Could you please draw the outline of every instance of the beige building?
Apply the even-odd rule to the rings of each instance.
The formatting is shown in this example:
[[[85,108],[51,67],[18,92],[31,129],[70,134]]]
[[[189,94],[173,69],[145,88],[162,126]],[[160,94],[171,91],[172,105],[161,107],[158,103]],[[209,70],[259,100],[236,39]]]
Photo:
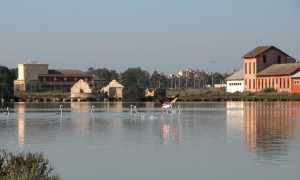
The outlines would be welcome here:
[[[39,89],[41,89],[41,82],[38,78],[38,74],[47,74],[48,72],[48,64],[44,64],[39,62],[40,61],[29,61],[23,64],[18,64],[18,75],[17,80],[14,81],[14,87],[15,91],[19,91],[20,90],[25,91],[29,90],[30,91],[35,91]]]
[[[115,80],[112,80],[107,86],[102,88],[101,91],[102,92],[107,94],[108,98],[121,99],[123,98],[123,90],[124,86]]]
[[[29,91],[52,90],[59,90],[63,92],[70,92],[71,87],[79,80],[81,79],[96,86],[96,82],[92,82],[93,76],[90,74],[83,72],[79,70],[48,70],[48,64],[44,64],[37,61],[29,61],[23,64],[18,64],[18,75],[17,80],[14,81],[14,88],[15,92],[24,91]]]

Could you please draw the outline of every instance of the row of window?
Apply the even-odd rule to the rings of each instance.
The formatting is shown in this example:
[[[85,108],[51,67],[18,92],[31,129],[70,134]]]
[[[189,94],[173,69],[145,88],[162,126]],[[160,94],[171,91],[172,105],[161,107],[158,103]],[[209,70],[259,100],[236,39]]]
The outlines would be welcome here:
[[[246,71],[243,73],[247,74],[251,74],[251,73],[255,74],[256,73],[255,69],[256,71],[256,63],[254,62],[250,63],[252,62],[247,62],[249,63],[245,63],[245,67],[244,71]]]
[[[241,83],[229,83],[229,86],[241,86],[243,84]]]
[[[72,81],[77,81],[80,79],[76,77],[74,78],[69,78],[65,77],[64,76],[63,81],[69,81],[67,80]],[[56,77],[52,77],[51,79],[50,77],[48,81],[56,81],[59,79]],[[43,82],[46,82],[47,80],[47,78],[45,77],[43,77]],[[89,78],[85,78],[85,81],[89,80],[87,79]]]
[[[289,78],[271,78],[269,79],[257,79],[257,89],[271,88],[275,88],[275,84],[277,86],[279,86],[279,88],[284,88],[282,89],[288,88],[290,87],[290,83]],[[256,84],[256,80],[254,79],[245,79],[245,82],[244,82],[247,87],[248,84],[249,89],[255,89]],[[300,80],[299,82],[297,82],[298,83],[300,84]],[[296,85],[296,81],[295,80],[295,83]]]
[[[245,67],[244,71],[246,71],[243,73],[248,74],[255,74],[256,72],[256,66],[255,62],[247,62],[249,63],[245,63],[245,64],[244,68]],[[267,63],[267,55],[263,55],[263,62],[264,64]],[[277,57],[277,64],[280,64],[281,62],[281,57],[279,54]]]

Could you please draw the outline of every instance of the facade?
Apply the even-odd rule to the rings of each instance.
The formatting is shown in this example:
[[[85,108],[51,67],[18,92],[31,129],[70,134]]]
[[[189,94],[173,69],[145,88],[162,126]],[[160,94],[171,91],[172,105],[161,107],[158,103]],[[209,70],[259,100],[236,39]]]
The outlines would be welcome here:
[[[244,90],[246,91],[257,92],[258,90],[257,86],[258,88],[257,76],[260,76],[259,72],[261,72],[268,67],[274,64],[284,64],[288,62],[288,59],[289,55],[288,55],[274,46],[259,46],[246,54],[243,56],[244,62]],[[272,76],[274,75],[269,74]],[[262,73],[261,76],[263,76]],[[266,88],[266,86],[263,87]],[[282,89],[277,89],[280,90]]]
[[[79,70],[49,70],[47,74],[39,74],[38,77],[41,82],[41,88],[45,90],[59,90],[63,92],[70,92],[71,87],[78,81],[81,79],[89,83],[92,81],[92,75],[81,71]]]
[[[38,77],[38,74],[44,74],[48,73],[48,64],[44,64],[37,61],[29,61],[23,64],[18,64],[18,75],[17,80],[14,81],[14,89],[16,92],[19,91],[36,91],[40,89],[41,89],[41,83]]]
[[[241,69],[225,79],[226,81],[226,91],[231,93],[238,92],[243,92],[244,90],[244,71],[245,70]]]
[[[108,98],[115,99],[122,99],[123,97],[123,90],[124,86],[116,81],[117,80],[112,80],[107,86],[102,88],[101,91],[102,93],[106,93]]]
[[[300,92],[300,72],[298,72],[292,76],[291,77],[291,91],[294,92]]]
[[[24,91],[29,91],[52,90],[60,90],[63,92],[70,92],[71,87],[78,81],[82,79],[88,82],[91,82],[93,77],[92,75],[78,70],[48,70],[48,64],[44,64],[37,61],[29,61],[25,63],[18,65],[18,78],[14,82],[14,88],[15,92]]]
[[[256,91],[259,91],[266,88],[274,88],[276,91],[281,92],[281,91],[294,92],[291,87],[292,83],[292,75],[296,74],[300,69],[300,64],[298,63],[289,63],[287,64],[273,64],[257,74],[257,76],[256,80],[257,84]]]

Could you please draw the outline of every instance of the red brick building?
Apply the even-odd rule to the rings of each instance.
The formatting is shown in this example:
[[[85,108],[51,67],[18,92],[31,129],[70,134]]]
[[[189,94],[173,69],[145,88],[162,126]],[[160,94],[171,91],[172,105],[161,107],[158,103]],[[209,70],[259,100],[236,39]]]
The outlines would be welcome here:
[[[257,92],[263,89],[268,88],[273,88],[279,92],[282,91],[294,92],[296,89],[294,85],[291,77],[299,71],[300,71],[300,63],[288,63],[289,56],[284,52],[273,46],[259,46],[243,56],[244,62],[244,90],[246,91]]]

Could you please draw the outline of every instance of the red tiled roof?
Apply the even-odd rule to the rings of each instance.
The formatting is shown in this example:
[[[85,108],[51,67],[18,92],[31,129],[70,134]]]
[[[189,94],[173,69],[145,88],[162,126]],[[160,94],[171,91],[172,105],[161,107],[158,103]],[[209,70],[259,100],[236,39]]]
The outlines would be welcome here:
[[[257,76],[266,76],[283,75],[292,75],[299,71],[300,69],[300,63],[290,63],[286,64],[274,64],[270,66],[258,73],[257,72]]]
[[[288,56],[290,55],[288,55],[282,51],[277,48],[273,46],[259,46],[257,47],[243,56],[243,58],[251,58],[255,57],[268,50],[269,49],[273,48],[278,50],[279,51],[280,51]]]

